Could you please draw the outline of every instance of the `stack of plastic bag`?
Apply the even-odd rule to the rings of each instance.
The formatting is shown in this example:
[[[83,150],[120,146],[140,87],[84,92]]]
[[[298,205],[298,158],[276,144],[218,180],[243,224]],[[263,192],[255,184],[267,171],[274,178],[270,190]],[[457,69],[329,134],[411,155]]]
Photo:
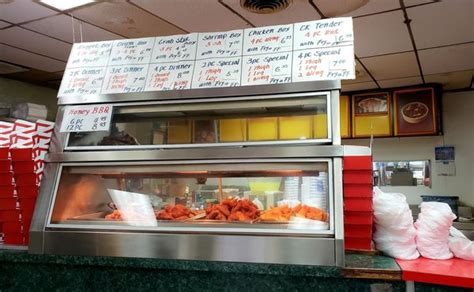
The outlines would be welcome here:
[[[412,214],[408,204],[404,195],[396,193],[384,193],[378,188],[374,188],[374,196],[373,201],[375,230],[374,233],[374,239],[377,249],[385,253],[390,256],[400,259],[407,260],[412,260],[419,257],[419,253],[417,250],[415,239],[416,235],[416,231],[414,227]]]
[[[474,242],[468,239],[465,235],[455,228],[451,226],[450,230],[449,247],[451,251],[455,257],[460,258],[466,260],[474,261]]]
[[[450,228],[454,219],[456,218],[448,204],[439,202],[423,202],[421,205],[421,211],[415,224],[417,231],[416,242],[418,250],[423,257],[434,259],[449,259],[453,257],[453,255],[449,249],[448,240]]]

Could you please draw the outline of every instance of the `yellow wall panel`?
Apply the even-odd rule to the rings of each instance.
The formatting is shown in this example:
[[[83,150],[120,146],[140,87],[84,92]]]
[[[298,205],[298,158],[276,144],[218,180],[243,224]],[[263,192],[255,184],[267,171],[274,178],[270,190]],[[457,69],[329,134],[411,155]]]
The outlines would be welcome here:
[[[309,139],[312,138],[312,116],[293,116],[291,117],[279,117],[279,139],[282,140]]]
[[[340,98],[340,133],[342,138],[346,138],[350,137],[350,128],[349,124],[350,118],[350,110],[349,112],[350,106],[350,101],[349,96],[341,95]]]
[[[321,139],[328,138],[327,118],[327,114],[316,114],[313,119],[314,125],[314,130],[313,137],[316,139]]]
[[[251,141],[278,140],[278,118],[273,117],[271,118],[252,118],[247,120],[248,126],[248,140]]]
[[[380,116],[373,116],[367,115],[369,116],[358,116],[354,117],[353,128],[353,137],[368,137],[372,135],[377,136],[388,136],[391,134],[390,127],[390,118],[388,115]]]
[[[219,142],[233,142],[246,141],[247,131],[247,119],[224,119],[219,121]]]

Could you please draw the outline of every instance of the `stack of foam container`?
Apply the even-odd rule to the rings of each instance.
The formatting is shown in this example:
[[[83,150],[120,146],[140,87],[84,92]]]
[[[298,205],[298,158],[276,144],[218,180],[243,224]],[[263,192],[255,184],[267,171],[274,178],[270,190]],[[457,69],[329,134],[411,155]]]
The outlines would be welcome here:
[[[0,144],[0,170],[1,174],[0,185],[0,224],[2,227],[3,239],[5,244],[27,244],[29,240],[29,230],[44,165],[44,157],[48,150],[54,124],[50,122],[40,120],[35,123],[19,120],[17,120],[13,123],[0,122]]]
[[[372,233],[373,213],[372,200],[373,190],[372,167],[372,159],[371,155],[357,155],[351,156],[344,156],[343,165],[344,215],[345,248],[349,250],[372,250]]]

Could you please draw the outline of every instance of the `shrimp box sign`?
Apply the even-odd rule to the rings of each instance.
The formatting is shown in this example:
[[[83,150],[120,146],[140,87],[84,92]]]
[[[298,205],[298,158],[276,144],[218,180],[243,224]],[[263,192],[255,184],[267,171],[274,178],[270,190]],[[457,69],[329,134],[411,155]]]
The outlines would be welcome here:
[[[354,43],[352,18],[345,17],[320,20],[300,23],[209,33],[195,33],[181,35],[97,42],[75,43],[71,51],[59,92],[58,97],[145,92],[156,91],[245,86],[326,80],[355,79]]]
[[[110,127],[112,112],[112,105],[104,104],[99,105],[67,106],[64,110],[64,117],[60,128],[60,132],[85,132],[104,131],[108,131]]]

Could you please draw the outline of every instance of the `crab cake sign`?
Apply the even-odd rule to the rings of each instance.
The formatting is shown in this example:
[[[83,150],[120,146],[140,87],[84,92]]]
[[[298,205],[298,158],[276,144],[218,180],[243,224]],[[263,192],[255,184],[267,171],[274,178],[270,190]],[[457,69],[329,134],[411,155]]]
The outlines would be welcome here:
[[[355,79],[354,44],[352,18],[334,18],[329,19],[292,24],[210,33],[195,33],[171,36],[84,43],[77,43],[73,46],[59,92],[59,97],[156,91],[178,90],[275,84],[324,80]]]

